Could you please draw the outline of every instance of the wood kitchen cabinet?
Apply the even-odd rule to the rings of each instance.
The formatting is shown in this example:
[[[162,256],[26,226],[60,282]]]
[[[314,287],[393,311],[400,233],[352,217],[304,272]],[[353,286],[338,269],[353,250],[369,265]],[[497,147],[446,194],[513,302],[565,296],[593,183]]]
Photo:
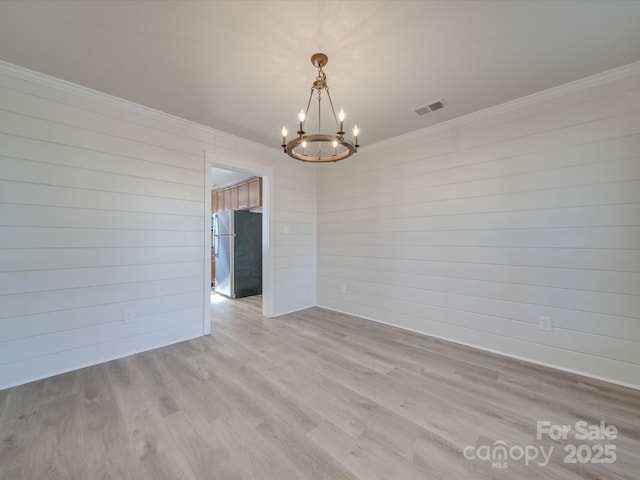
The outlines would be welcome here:
[[[217,211],[218,211],[218,197],[217,192],[213,191],[211,193],[211,212],[214,213]]]
[[[262,206],[262,177],[257,177],[247,182],[248,186],[248,207],[253,208]]]
[[[237,208],[239,210],[245,210],[249,208],[249,186],[248,182],[244,182],[237,185],[237,191],[238,195]]]
[[[234,187],[229,187],[231,200],[230,201],[230,208],[227,208],[233,210],[238,210],[238,186],[232,186]]]
[[[231,198],[231,189],[226,187],[223,191],[224,203],[222,210],[227,210],[232,209]]]
[[[249,180],[220,190],[212,191],[211,198],[212,213],[223,210],[246,210],[262,206],[262,178],[255,177]]]
[[[223,190],[219,190],[215,192],[217,197],[216,210],[214,211],[225,210],[224,197],[224,192]]]

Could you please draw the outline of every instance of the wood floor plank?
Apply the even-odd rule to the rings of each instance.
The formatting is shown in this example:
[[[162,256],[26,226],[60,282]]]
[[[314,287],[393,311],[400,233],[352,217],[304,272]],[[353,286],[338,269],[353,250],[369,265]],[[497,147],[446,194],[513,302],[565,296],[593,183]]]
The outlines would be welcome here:
[[[277,445],[271,442],[264,442],[258,432],[239,411],[232,411],[215,421],[216,431],[221,432],[226,446],[231,450],[234,457],[235,471],[240,471],[236,465],[243,465],[241,478],[270,479],[281,479],[302,480],[310,478],[294,464]]]
[[[182,462],[188,466],[188,470],[181,473],[186,478],[200,479],[211,478],[213,472],[221,473],[221,478],[241,478],[235,473],[235,463],[231,462],[230,452],[223,443],[219,441],[220,435],[211,431],[203,434],[198,423],[191,418],[188,413],[181,411],[163,418],[164,431],[176,449],[171,453],[169,458]],[[208,438],[209,434],[213,438]]]
[[[17,417],[8,418],[0,423],[1,440],[0,449],[0,479],[4,480],[28,478],[27,471],[32,462],[31,456],[34,452],[34,447],[38,441],[38,434],[39,426],[42,420],[42,414],[38,410],[30,414]]]
[[[138,370],[137,378],[141,383],[140,388],[142,392],[145,392],[148,398],[158,410],[162,416],[167,416],[188,407],[188,403],[181,403],[176,387],[177,387],[173,377],[162,363],[162,359],[158,357],[158,350],[154,350],[149,352],[145,352],[132,358],[132,365],[134,369]]]
[[[297,367],[287,364],[269,367],[263,370],[264,366],[256,364],[251,366],[276,382],[282,389],[298,399],[299,403],[315,410],[350,434],[354,438],[361,434],[366,428],[366,423],[361,420],[361,416],[351,407],[352,399],[356,401],[360,400],[359,395],[336,384],[331,384],[312,370],[301,372]],[[365,405],[366,399],[362,399],[361,405]],[[306,378],[301,378],[302,374]]]
[[[42,409],[42,416],[38,428],[37,438],[31,450],[25,476],[30,479],[47,478],[82,478],[88,475],[85,464],[78,453],[84,450],[84,438],[80,414],[82,399],[79,394],[75,393],[66,397],[56,399],[46,404]]]
[[[323,450],[314,447],[312,441],[292,428],[279,418],[273,418],[257,426],[256,429],[266,441],[277,446],[279,450],[285,454],[290,461],[310,479],[344,480],[357,478],[346,469],[334,458]]]
[[[508,480],[533,479],[576,480],[580,479],[635,480],[640,466],[640,391],[520,361],[319,308],[313,308],[275,318],[262,317],[260,296],[234,300],[220,298],[212,307],[212,335],[0,391],[0,479],[21,480],[64,479],[272,479],[313,480],[322,478],[416,480],[421,479]],[[611,441],[618,459],[613,463],[565,463],[567,443],[582,444],[591,449],[605,442],[596,440],[536,438],[536,421],[574,427],[579,420],[597,426],[601,420],[618,428],[618,437]],[[490,448],[500,443],[512,447],[536,446],[552,450],[549,464],[541,466],[511,458],[501,469],[491,459],[465,458],[466,449]]]
[[[75,457],[94,478],[105,478],[115,479],[131,477],[136,478],[142,478],[143,471],[136,455],[132,439],[130,423],[126,422],[116,401],[111,399],[97,402],[93,401],[86,401],[82,402],[81,410],[83,445],[81,450],[85,455]]]
[[[143,478],[156,479],[184,479],[193,478],[188,461],[184,456],[175,453],[183,448],[183,443],[176,444],[168,430],[168,426],[163,421],[163,417],[152,409],[147,409],[139,412],[132,418],[128,422],[131,432],[131,444]]]

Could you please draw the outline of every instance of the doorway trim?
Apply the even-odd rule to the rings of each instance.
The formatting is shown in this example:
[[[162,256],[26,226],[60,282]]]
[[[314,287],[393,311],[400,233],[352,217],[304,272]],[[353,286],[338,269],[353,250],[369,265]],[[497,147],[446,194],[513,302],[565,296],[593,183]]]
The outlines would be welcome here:
[[[262,301],[262,314],[266,317],[274,317],[273,307],[274,289],[273,260],[273,243],[271,223],[271,211],[273,203],[273,168],[244,160],[227,161],[223,158],[219,158],[205,149],[204,154],[204,197],[205,211],[203,220],[204,234],[204,302],[203,335],[211,334],[211,225],[210,221],[211,215],[211,168],[217,166],[245,172],[262,178],[262,282],[263,286]]]

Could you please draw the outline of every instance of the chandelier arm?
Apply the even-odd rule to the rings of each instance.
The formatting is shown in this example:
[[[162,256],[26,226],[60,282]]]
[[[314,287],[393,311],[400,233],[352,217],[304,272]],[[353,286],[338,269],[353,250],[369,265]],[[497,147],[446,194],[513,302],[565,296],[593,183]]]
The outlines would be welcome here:
[[[321,92],[322,91],[318,90],[318,133],[321,133],[322,131],[321,120]]]
[[[330,105],[338,131],[340,130],[339,123],[332,101],[329,90],[329,86],[325,87],[325,88]]]
[[[307,119],[311,101],[311,98],[312,100],[314,89],[312,85],[309,98],[307,106],[305,112],[305,120],[306,121],[302,122],[303,127],[304,125],[305,124]]]
[[[318,89],[317,98],[318,96],[318,134],[320,134],[322,130],[321,125],[321,91],[322,90]],[[317,157],[318,161],[322,157],[321,142],[317,142]]]

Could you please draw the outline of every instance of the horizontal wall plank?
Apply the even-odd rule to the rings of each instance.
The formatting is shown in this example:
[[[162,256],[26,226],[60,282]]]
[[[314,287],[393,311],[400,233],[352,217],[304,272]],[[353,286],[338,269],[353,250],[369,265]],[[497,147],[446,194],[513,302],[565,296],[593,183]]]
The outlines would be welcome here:
[[[562,169],[612,161],[637,156],[640,139],[638,132],[624,136],[617,136],[583,144],[572,145],[562,148],[528,154],[517,154],[496,158],[492,157],[482,160],[475,154],[466,164],[458,165],[450,154],[435,158],[425,157],[409,164],[402,165],[390,171],[365,173],[363,179],[359,179],[354,188],[339,191],[331,190],[333,199],[340,200],[361,195],[372,187],[381,192],[396,191],[399,183],[407,189],[462,183],[494,178],[507,178],[528,173],[555,171]]]
[[[101,286],[95,287],[91,286],[66,290],[55,290],[6,295],[2,297],[2,309],[0,313],[0,319],[27,315],[38,314],[50,311],[58,311],[115,303],[129,302],[138,299],[156,298],[165,295],[202,292],[202,284],[200,276],[192,277],[148,281],[144,282]]]
[[[450,198],[446,199],[432,198],[432,192],[428,189],[421,195],[394,204],[393,198],[378,199],[371,205],[355,203],[339,211],[322,211],[318,213],[319,222],[323,222],[329,217],[333,221],[348,222],[350,218],[357,220],[398,217],[400,211],[402,218],[433,215],[454,215],[471,213],[500,212],[578,207],[582,206],[615,205],[640,202],[640,180],[631,179],[624,181],[552,188],[540,190],[481,195],[473,197]]]
[[[274,225],[295,224],[311,225],[316,228],[317,222],[317,215],[315,211],[299,211],[297,212],[289,210],[280,209],[272,218]]]
[[[640,221],[633,223],[633,218],[640,213],[640,201],[635,203],[608,205],[587,205],[571,207],[560,207],[552,209],[543,209],[512,211],[467,213],[452,215],[427,215],[412,217],[398,216],[386,218],[378,217],[375,223],[380,230],[398,232],[417,231],[452,230],[460,231],[486,229],[509,229],[615,226],[624,226],[637,225]],[[331,215],[325,215],[324,230],[327,234],[365,232],[370,228],[371,220],[357,220],[349,222],[331,221]]]
[[[66,351],[74,350],[87,346],[86,338],[93,338],[95,343],[105,343],[146,334],[150,332],[200,322],[202,313],[200,308],[193,308],[176,312],[167,312],[141,317],[136,317],[129,322],[117,321],[78,328],[74,329],[75,335],[68,335],[66,331],[49,333],[42,335],[25,337],[2,344],[0,351],[0,364],[7,364],[16,363],[33,357],[33,352],[37,352],[37,356],[47,356]]]
[[[279,262],[278,269],[295,268],[301,266],[305,266],[311,268],[315,271],[316,265],[316,255],[293,255],[287,257],[283,256],[279,258]]]
[[[123,247],[113,248],[91,247],[80,249],[76,248],[0,249],[0,272],[41,271],[71,268],[84,268],[135,265],[146,265],[158,263],[173,263],[196,262],[202,260],[202,246],[187,247],[183,246],[170,247],[162,246],[160,247]]]
[[[315,270],[316,269],[312,270],[307,267],[303,266],[294,266],[296,267],[283,268],[279,268],[275,273],[275,277],[277,280],[294,279],[298,279],[300,280],[306,277],[311,279],[315,281],[316,274]]]
[[[640,296],[640,272],[601,271],[583,269],[579,270],[554,267],[542,267],[470,263],[389,259],[387,258],[379,259],[371,266],[371,259],[357,256],[350,257],[325,257],[319,267],[321,273],[325,268],[329,275],[343,275],[347,272],[356,273],[358,277],[376,275],[384,278],[388,273],[401,272],[413,275],[436,278],[454,278],[484,280],[496,282],[590,291],[613,292]]]
[[[137,265],[111,266],[84,268],[72,268],[52,270],[13,272],[0,273],[0,298],[4,295],[31,292],[71,289],[83,287],[120,284],[125,283],[141,282],[198,276],[203,271],[202,261],[187,263],[157,263],[150,265]]]
[[[26,227],[6,227],[0,227],[0,248],[80,248],[111,247],[198,246],[204,244],[203,232],[195,231],[163,231],[119,230],[111,229],[107,230],[80,228],[48,228]]]
[[[192,201],[198,201],[202,195],[202,185],[197,186],[133,177],[78,168],[72,168],[65,165],[54,165],[44,162],[28,161],[0,156],[0,160],[6,170],[3,176],[6,181],[24,182],[103,191],[180,199]]]
[[[78,207],[54,207],[46,205],[34,205],[6,204],[0,203],[0,218],[3,225],[15,227],[19,226],[30,227],[117,229],[137,230],[143,228],[147,230],[175,230],[200,231],[202,226],[202,215],[171,215],[163,213],[148,213],[125,211],[101,210]]]
[[[311,255],[315,255],[316,251],[316,246],[310,242],[306,244],[296,244],[282,245],[276,244],[274,247],[274,258],[286,258],[290,257],[307,258]],[[311,240],[310,238],[307,240]]]
[[[131,311],[135,317],[148,317],[169,312],[179,312],[187,310],[202,300],[201,292],[186,292],[188,293],[167,294],[156,297],[135,299],[127,301],[47,312],[1,319],[4,341],[58,332],[72,331],[94,325],[123,322],[126,309]]]
[[[82,208],[90,208],[98,210],[162,213],[174,215],[185,215],[194,216],[203,214],[203,206],[201,202],[171,198],[147,196],[136,194],[116,193],[107,191],[91,190],[82,187],[76,188],[37,184],[26,182],[5,181],[0,179],[0,202],[12,204],[45,205],[57,207]]]
[[[386,272],[381,278],[384,288],[396,287],[400,288],[405,287],[408,294],[417,288],[426,295],[431,291],[451,293],[462,292],[466,295],[485,298],[507,300],[527,304],[562,308],[611,315],[616,315],[637,318],[640,311],[640,296],[627,294],[595,291],[585,291],[490,281],[486,279],[474,280],[460,278],[438,277],[411,274],[403,272],[395,273]],[[370,272],[356,271],[351,270],[347,279],[352,283],[366,283],[371,277]],[[319,271],[329,277],[328,271],[344,273],[337,278],[345,278],[344,269],[331,269],[324,267],[319,267]],[[380,291],[380,284],[375,284],[371,289]]]
[[[202,154],[202,150],[192,142],[182,136],[176,134],[169,129],[159,130],[148,125],[148,122],[138,121],[120,116],[114,117],[113,112],[103,113],[88,109],[86,104],[79,102],[67,102],[28,93],[20,90],[20,85],[18,88],[4,87],[0,108],[16,113],[56,123],[61,123],[71,126],[110,135],[117,138],[123,138],[159,147],[165,150],[194,156],[199,158]]]
[[[297,245],[309,245],[315,239],[315,235],[312,233],[303,234],[305,233],[290,233],[286,234],[282,233],[275,233],[274,238],[278,244],[284,247],[288,246]]]
[[[186,170],[180,166],[169,165],[97,151],[89,148],[81,148],[68,145],[0,133],[0,142],[3,146],[3,155],[10,158],[18,158],[26,160],[45,162],[54,160],[56,165],[73,167],[154,180],[174,182],[179,179],[189,185],[202,186],[203,182],[201,170]]]
[[[85,128],[75,127],[52,121],[44,120],[29,116],[0,109],[0,132],[14,136],[38,139],[49,142],[62,143],[75,147],[89,149],[136,159],[177,166],[183,164],[189,169],[194,170],[202,169],[202,155],[196,156],[178,152],[172,150],[168,151],[160,147],[137,141],[102,133],[91,131]]]
[[[45,77],[17,66],[3,63],[3,74],[0,78],[0,84],[7,89],[75,108],[85,112],[94,113],[101,115],[127,127],[138,126],[149,128],[169,137],[175,136],[193,142],[202,131],[201,126],[162,112],[137,104],[52,77]],[[20,106],[18,112],[24,109]]]
[[[304,222],[283,222],[279,221],[274,223],[274,232],[279,233],[298,235],[311,235],[315,236],[317,229],[315,222],[311,223],[311,222],[302,223]]]
[[[463,246],[480,247],[514,247],[537,248],[541,247],[560,248],[581,248],[638,249],[640,245],[640,227],[636,226],[610,227],[552,228],[518,229],[503,229],[452,231],[435,231],[381,232],[330,234],[319,233],[319,237],[325,244],[384,245],[395,247]]]
[[[374,263],[383,257],[393,260],[440,261],[485,264],[526,266],[573,269],[578,271],[585,270],[617,271],[640,272],[640,257],[635,250],[590,249],[530,248],[484,247],[486,248],[443,246],[445,247],[432,246],[428,248],[400,249],[383,246],[366,246],[334,244],[330,245],[320,244],[318,250],[320,257],[327,255],[344,257],[360,256]]]
[[[418,191],[422,201],[439,201],[451,199],[470,199],[474,198],[524,192],[536,193],[543,198],[548,190],[558,190],[586,185],[602,184],[640,180],[640,161],[638,155],[629,158],[617,159],[611,161],[563,168],[553,172],[547,171],[528,173],[471,182],[447,184],[436,186],[403,189],[399,188],[391,192],[377,192],[350,199],[349,204],[352,208],[360,208],[366,206],[382,206],[390,204],[401,206],[406,203],[414,203]],[[330,211],[344,203],[344,199],[332,199],[327,205],[326,210]]]

